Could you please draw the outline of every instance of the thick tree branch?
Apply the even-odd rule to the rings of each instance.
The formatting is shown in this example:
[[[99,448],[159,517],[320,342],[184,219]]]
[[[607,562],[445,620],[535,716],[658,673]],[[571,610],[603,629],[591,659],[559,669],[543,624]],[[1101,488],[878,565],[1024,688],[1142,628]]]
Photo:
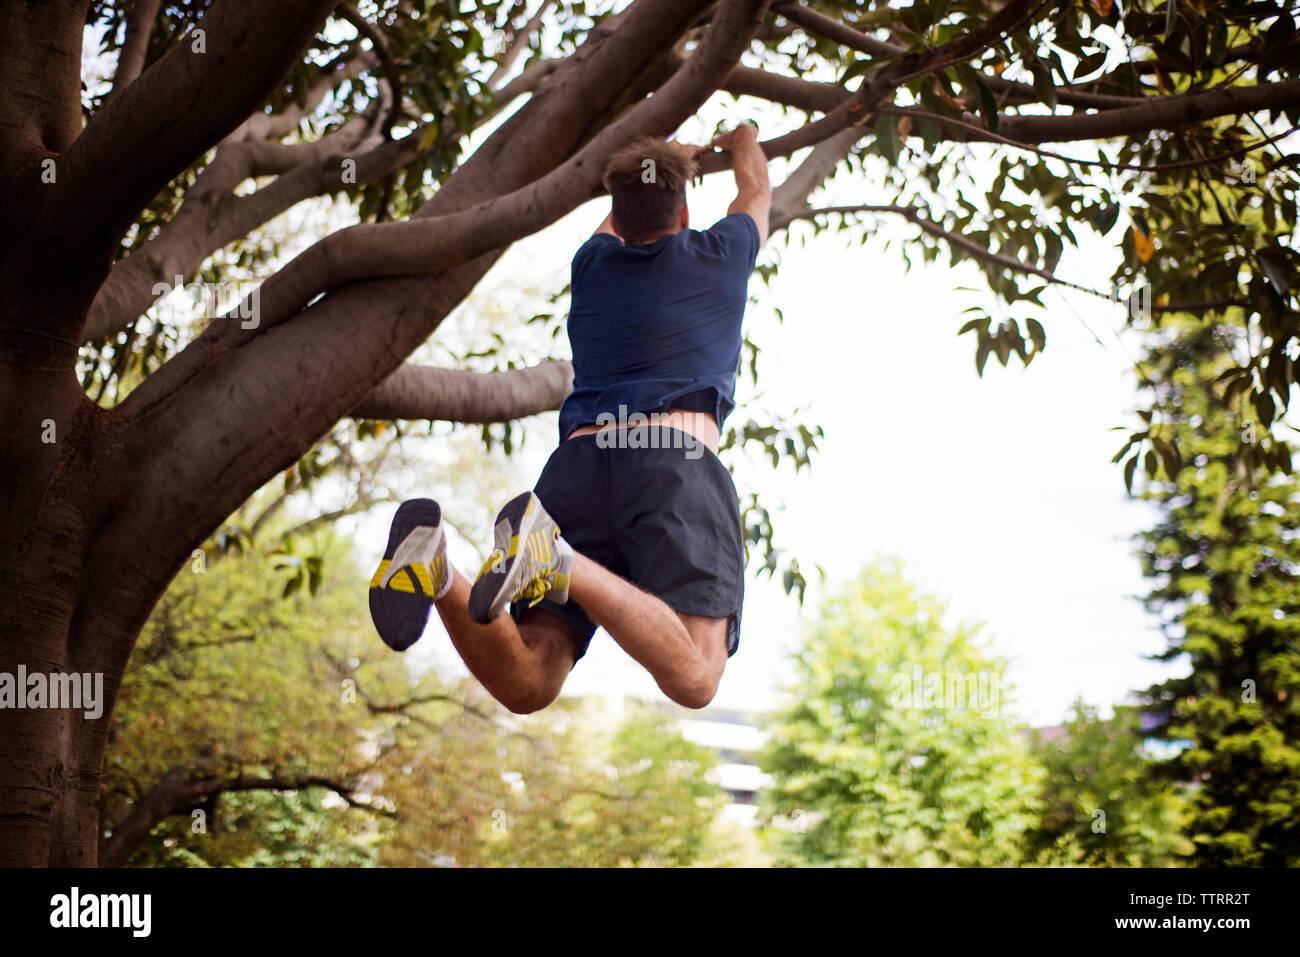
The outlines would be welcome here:
[[[1129,107],[1090,114],[1065,117],[1049,116],[1006,116],[999,121],[999,133],[1010,139],[1026,143],[1044,143],[1088,139],[1102,139],[1146,132],[1155,129],[1171,130],[1220,116],[1241,114],[1291,106],[1300,101],[1300,78],[1246,87],[1229,87],[1204,92],[1161,97]]]
[[[364,224],[334,233],[303,253],[260,288],[262,327],[271,327],[291,317],[319,293],[354,279],[437,272],[504,246],[549,224],[597,192],[605,158],[637,134],[647,132],[665,135],[698,109],[729,74],[759,23],[766,0],[728,0],[694,55],[653,96],[641,102],[601,132],[568,161],[530,185],[472,208],[430,221],[413,220],[400,223]]]
[[[160,283],[175,284],[175,276],[190,277],[211,254],[245,236],[302,201],[339,190],[342,159],[354,159],[357,189],[413,162],[432,148],[422,146],[427,127],[420,127],[400,139],[383,141],[374,122],[358,115],[320,140],[290,144],[264,141],[253,136],[281,129],[280,115],[257,114],[223,143],[212,163],[199,176],[176,215],[149,242],[115,264],[92,303],[81,338],[87,343],[122,330],[155,302],[154,287]],[[528,93],[552,73],[560,61],[538,61],[500,90],[478,123],[487,122],[517,98]],[[366,61],[353,58],[341,70],[329,71],[311,95],[320,97],[366,66]],[[234,196],[234,188],[251,176],[281,174],[251,194]],[[455,140],[464,135],[454,124],[444,124],[444,137]]]
[[[498,89],[494,90],[494,101],[499,107],[524,94],[533,92],[543,80],[561,66],[563,61],[556,59],[546,59],[532,62],[517,76]]]
[[[233,775],[214,775],[199,765],[186,765],[169,770],[142,800],[138,802],[124,820],[111,829],[111,835],[100,840],[98,864],[102,867],[122,867],[148,836],[155,826],[174,814],[191,811],[196,803],[221,793],[260,790],[299,790],[316,787],[332,790],[352,806],[390,818],[397,817],[393,812],[354,799],[355,785],[321,775],[277,775],[253,776],[237,773]]]
[[[1009,0],[989,20],[976,29],[958,36],[934,48],[906,53],[893,65],[885,70],[879,80],[874,79],[863,84],[863,88],[870,87],[891,91],[911,79],[972,58],[1030,19],[1051,0]]]
[[[142,71],[150,38],[161,0],[134,0],[126,22],[125,34],[111,90],[105,101],[116,98]]]
[[[415,218],[450,213],[529,182],[563,160],[586,136],[582,132],[631,84],[643,96],[647,91],[634,86],[645,69],[684,30],[705,0],[640,0],[631,7],[599,24],[575,54],[543,80],[538,95],[490,136],[417,214]],[[365,301],[349,308],[372,324],[385,325],[390,316],[419,314],[431,317],[422,332],[413,329],[401,349],[382,361],[380,375],[360,381],[336,416],[344,416],[436,326],[444,313],[431,312],[433,300],[448,311],[458,300],[441,296],[453,283],[445,279],[426,279],[425,304],[419,307],[411,292],[422,284],[395,280],[378,289],[372,285]],[[123,410],[142,409],[167,398],[206,367],[249,339],[228,323],[213,323],[192,343],[146,380],[127,400]],[[454,283],[477,281],[491,260],[460,271]],[[530,142],[532,148],[526,152],[513,149],[517,137]],[[373,344],[389,348],[388,341],[375,340]],[[316,306],[316,314],[333,311]],[[396,145],[385,143],[380,152]],[[328,381],[339,381],[335,372]]]
[[[520,55],[526,50],[532,38],[540,28],[545,14],[552,5],[555,0],[542,0],[537,10],[522,28],[510,37],[509,45],[499,58],[498,64],[488,80],[488,86],[495,89],[503,78],[507,76]]]
[[[6,207],[25,198],[42,194],[32,173],[42,159],[62,152],[82,131],[82,116],[80,92],[82,35],[85,27],[84,5],[67,3],[8,3],[0,3],[0,32],[4,45],[4,55],[0,57],[0,144],[0,187]]]
[[[788,155],[826,140],[848,126],[864,126],[876,113],[880,106],[893,96],[895,90],[908,80],[973,56],[1021,23],[1044,0],[1010,0],[992,18],[974,30],[956,37],[934,48],[907,53],[860,85],[858,89],[822,117],[794,131],[761,144],[768,159]],[[722,156],[705,156],[699,161],[702,174],[724,168],[728,161]]]
[[[190,37],[165,54],[114,100],[98,111],[59,161],[59,176],[43,211],[50,223],[78,222],[79,233],[93,243],[106,262],[115,245],[139,213],[163,187],[260,107],[310,42],[336,0],[286,0],[270,6],[249,0],[214,0]],[[105,181],[114,184],[109,194],[102,191]],[[201,29],[203,46],[195,48]]]
[[[157,300],[156,284],[175,285],[177,275],[188,280],[211,254],[242,238],[305,199],[338,189],[342,158],[358,156],[357,179],[362,185],[376,178],[416,146],[405,138],[386,152],[384,163],[377,151],[380,141],[375,123],[359,115],[320,140],[290,145],[257,141],[230,142],[221,147],[210,165],[201,173],[174,217],[149,241],[115,264],[92,302],[81,337],[87,343],[125,328]],[[250,177],[280,173],[274,181],[248,195],[236,196],[233,190]]]
[[[784,227],[805,207],[808,196],[823,184],[850,153],[854,145],[867,134],[859,128],[853,127],[838,133],[814,147],[808,156],[773,192],[770,221],[772,232]]]
[[[797,3],[783,2],[773,5],[773,11],[809,32],[830,40],[837,44],[874,57],[890,57],[899,56],[909,51],[905,45],[875,39],[847,24]]]
[[[809,31],[841,45],[873,57],[894,58],[907,54],[910,50],[902,44],[874,39],[846,24],[796,3],[780,3],[773,10]],[[1141,99],[1131,96],[1118,96],[1074,91],[1069,88],[1057,89],[1057,102],[1073,107],[1105,109],[1128,106]],[[1038,102],[1038,96],[1031,85],[985,74],[983,78],[991,91],[1002,96],[1004,103],[1017,102]]]
[[[573,375],[571,363],[564,360],[552,360],[527,368],[485,373],[407,365],[402,366],[377,387],[375,391],[352,411],[351,416],[357,419],[422,419],[484,424],[509,421],[545,411],[557,410],[571,391]]]
[[[1171,129],[1223,115],[1235,115],[1288,106],[1300,101],[1300,79],[1243,88],[1237,87],[1198,93],[1151,98],[1139,105],[1097,113],[1047,116],[1000,115],[997,134],[990,132],[980,117],[972,116],[959,120],[906,107],[878,106],[874,111],[928,118],[959,132],[951,136],[952,141],[1001,143],[1031,149],[1041,143],[1099,139],[1147,132],[1153,129]],[[864,114],[860,94],[846,94],[828,114],[793,131],[760,144],[769,158],[784,157],[823,141]],[[770,84],[767,79],[741,73],[735,82],[738,90],[746,85],[772,93],[778,102],[785,102],[777,93],[790,97],[790,105],[800,106],[795,97],[812,106],[814,98],[830,100],[833,90],[795,89],[787,84]],[[700,162],[701,173],[708,174],[726,168],[728,158],[719,154],[705,155]],[[920,136],[919,125],[913,124],[910,136]],[[1068,161],[1072,158],[1035,150]],[[1093,163],[1121,167],[1125,164]]]
[[[735,96],[747,95],[793,107],[808,112],[829,112],[852,97],[851,92],[835,84],[806,80],[772,73],[752,67],[737,66],[722,84],[721,89]]]

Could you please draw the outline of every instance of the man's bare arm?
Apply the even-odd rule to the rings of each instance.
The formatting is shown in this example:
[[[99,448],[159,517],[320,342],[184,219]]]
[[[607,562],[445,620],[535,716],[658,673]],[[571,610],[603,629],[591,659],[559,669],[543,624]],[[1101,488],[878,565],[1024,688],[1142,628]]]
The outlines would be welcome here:
[[[731,153],[733,170],[736,180],[738,193],[728,210],[728,214],[742,212],[751,216],[758,230],[761,243],[767,240],[771,202],[771,189],[767,166],[767,158],[758,142],[756,128],[748,123],[715,138],[714,145]]]

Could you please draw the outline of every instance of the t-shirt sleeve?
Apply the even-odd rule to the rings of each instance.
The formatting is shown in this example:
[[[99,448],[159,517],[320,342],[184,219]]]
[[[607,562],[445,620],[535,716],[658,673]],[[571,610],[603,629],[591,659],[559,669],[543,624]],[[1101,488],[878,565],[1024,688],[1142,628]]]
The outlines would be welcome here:
[[[747,276],[754,268],[761,243],[756,224],[749,214],[741,212],[727,215],[701,234],[710,250],[733,264]]]
[[[571,264],[571,283],[575,284],[581,279],[581,275],[600,248],[610,244],[621,245],[621,241],[614,235],[607,233],[597,233],[590,238],[576,251]]]

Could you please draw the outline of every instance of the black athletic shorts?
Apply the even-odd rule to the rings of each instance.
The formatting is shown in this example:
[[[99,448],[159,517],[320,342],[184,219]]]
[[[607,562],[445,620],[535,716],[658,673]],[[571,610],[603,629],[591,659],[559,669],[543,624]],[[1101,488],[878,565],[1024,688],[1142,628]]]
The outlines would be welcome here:
[[[729,657],[737,651],[744,586],[744,551],[738,496],[729,471],[709,448],[688,433],[671,427],[643,426],[611,434],[588,434],[564,440],[548,460],[534,490],[566,540],[577,551],[657,597],[680,613],[728,619],[727,648]],[[577,632],[575,661],[583,656],[597,627],[574,599],[559,605],[544,599],[535,606],[567,621]],[[518,621],[527,603],[513,603],[509,612]]]

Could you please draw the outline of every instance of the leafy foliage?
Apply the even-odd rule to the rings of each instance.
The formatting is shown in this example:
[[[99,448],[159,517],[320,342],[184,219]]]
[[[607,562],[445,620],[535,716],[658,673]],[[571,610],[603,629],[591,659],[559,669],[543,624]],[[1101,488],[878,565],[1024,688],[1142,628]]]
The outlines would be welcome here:
[[[1257,441],[1263,430],[1239,395],[1223,386],[1223,373],[1244,331],[1239,325],[1205,323],[1181,317],[1156,334],[1143,366],[1160,388],[1149,414],[1163,422],[1168,442],[1177,444],[1186,465],[1175,477],[1148,483],[1142,496],[1157,507],[1160,521],[1141,536],[1140,559],[1151,588],[1144,601],[1163,629],[1168,647],[1158,658],[1187,665],[1188,674],[1153,685],[1144,695],[1156,723],[1151,735],[1179,745],[1180,752],[1165,763],[1164,773],[1196,784],[1189,833],[1195,844],[1195,862],[1211,866],[1295,866],[1300,860],[1300,831],[1294,809],[1300,802],[1300,548],[1300,483],[1283,472],[1260,477],[1246,467],[1242,449]]]
[[[1035,825],[1043,773],[1010,718],[1001,712],[1010,690],[1004,681],[1004,663],[986,656],[971,627],[945,628],[943,606],[904,581],[898,566],[876,564],[827,603],[794,663],[799,677],[791,705],[775,719],[759,765],[776,779],[763,798],[764,817],[786,829],[775,853],[782,863],[847,866],[994,866],[1018,863],[1023,836]],[[932,696],[933,677],[938,679],[938,697]]]
[[[202,571],[183,571],[158,606],[132,658],[114,716],[104,775],[106,829],[118,826],[174,773],[213,785],[212,792],[172,808],[130,856],[134,866],[546,866],[689,865],[707,855],[716,864],[732,852],[712,834],[723,793],[707,776],[715,754],[683,739],[662,710],[638,707],[616,725],[581,703],[567,701],[523,719],[510,715],[471,683],[449,687],[432,672],[416,677],[374,638],[363,604],[364,580],[337,545],[326,550],[325,584],[314,596],[304,589],[285,594],[272,558],[254,551],[229,556]]]
[[[982,374],[991,355],[1005,366],[1013,354],[1026,364],[1044,349],[1051,323],[1047,287],[1072,288],[1126,304],[1130,319],[1179,312],[1216,315],[1233,309],[1249,331],[1226,375],[1250,400],[1264,433],[1255,448],[1242,450],[1249,468],[1289,469],[1291,446],[1269,430],[1300,378],[1296,360],[1300,339],[1300,255],[1294,243],[1300,159],[1288,134],[1300,126],[1300,98],[1260,118],[1260,110],[1182,125],[1177,130],[1143,129],[1109,140],[1052,149],[1015,140],[999,130],[998,117],[1042,117],[1050,109],[1065,140],[1072,119],[1094,109],[1135,107],[1157,97],[1235,90],[1300,77],[1300,43],[1293,10],[1281,3],[1245,2],[1189,5],[1168,0],[1149,9],[1128,4],[1065,2],[1051,3],[1032,27],[1015,31],[970,61],[908,81],[874,122],[874,134],[855,149],[864,169],[876,167],[869,204],[817,218],[817,232],[857,221],[870,236],[882,217],[901,214],[919,228],[902,249],[904,260],[972,262],[982,270],[987,289],[959,333],[973,333],[976,369]],[[906,53],[932,47],[971,29],[988,12],[982,3],[941,1],[865,11],[850,3],[818,2],[815,9],[870,30],[888,24],[896,52],[850,58],[830,41],[795,35],[783,41],[776,62],[798,73],[814,57],[841,67],[843,81],[871,75]],[[1065,251],[1079,244],[1084,229],[1114,239],[1113,273],[1076,275],[1058,271]],[[1177,454],[1139,429],[1121,452],[1128,483],[1140,466],[1152,480],[1163,466],[1177,467]]]
[[[1078,700],[1060,738],[1046,742],[1035,732],[1035,755],[1048,772],[1042,791],[1043,810],[1040,824],[1027,834],[1025,853],[1028,860],[1065,860],[1081,865],[1105,867],[1169,867],[1183,862],[1192,845],[1182,834],[1189,807],[1181,788],[1151,774],[1152,759],[1142,751],[1142,713],[1132,706],[1117,706],[1111,720],[1100,719],[1096,709]]]
[[[552,729],[560,718],[554,761],[540,762],[516,778],[517,785],[494,814],[483,849],[483,863],[502,866],[686,866],[695,863],[712,848],[711,827],[726,797],[706,776],[718,759],[712,751],[684,739],[664,712],[650,706],[638,706],[611,732],[602,732],[590,708],[566,706],[547,716]]]

